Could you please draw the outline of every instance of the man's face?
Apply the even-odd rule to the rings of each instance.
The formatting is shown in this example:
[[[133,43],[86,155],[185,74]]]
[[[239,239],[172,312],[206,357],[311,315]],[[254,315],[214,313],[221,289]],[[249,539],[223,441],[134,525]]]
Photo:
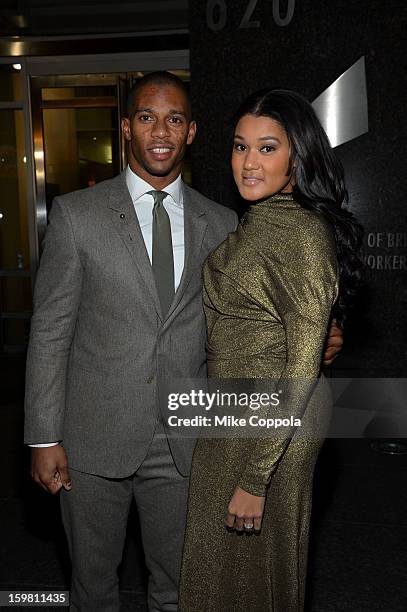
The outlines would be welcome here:
[[[191,144],[195,136],[196,130],[196,123],[190,120],[188,100],[182,90],[172,85],[151,84],[143,87],[138,93],[134,101],[134,107],[132,119],[123,119],[122,128],[125,139],[129,142],[128,161],[132,170],[139,176],[157,189],[162,189],[176,179],[180,172],[187,145]]]

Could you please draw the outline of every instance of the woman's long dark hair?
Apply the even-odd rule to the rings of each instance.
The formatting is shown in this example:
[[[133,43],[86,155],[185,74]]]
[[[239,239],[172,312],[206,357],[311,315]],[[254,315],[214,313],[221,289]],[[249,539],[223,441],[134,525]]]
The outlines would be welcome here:
[[[349,201],[344,182],[344,175],[342,165],[333,153],[327,136],[309,102],[293,91],[281,89],[259,90],[249,96],[241,105],[234,117],[234,126],[244,115],[264,116],[273,119],[283,127],[287,134],[290,147],[290,167],[288,171],[293,173],[293,197],[304,208],[315,211],[327,219],[333,228],[336,244],[339,269],[339,295],[332,314],[342,328],[349,308],[353,301],[360,278],[361,265],[359,253],[363,232],[352,213],[342,207]]]

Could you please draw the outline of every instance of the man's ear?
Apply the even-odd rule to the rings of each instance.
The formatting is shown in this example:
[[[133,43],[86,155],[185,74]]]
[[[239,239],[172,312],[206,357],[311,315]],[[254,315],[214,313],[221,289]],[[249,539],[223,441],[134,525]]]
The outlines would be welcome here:
[[[189,125],[188,136],[187,140],[187,144],[190,145],[193,141],[196,135],[197,126],[195,121],[191,121]]]
[[[122,132],[126,140],[129,141],[131,140],[131,136],[130,119],[126,117],[121,120],[121,126]]]

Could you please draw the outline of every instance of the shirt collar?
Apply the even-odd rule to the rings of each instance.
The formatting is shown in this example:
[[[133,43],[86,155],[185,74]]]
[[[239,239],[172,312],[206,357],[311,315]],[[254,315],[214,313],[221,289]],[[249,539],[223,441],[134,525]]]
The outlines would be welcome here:
[[[126,167],[126,183],[131,197],[134,204],[144,195],[148,192],[154,190],[152,186],[133,172],[129,165]],[[163,191],[169,194],[173,203],[180,208],[183,208],[183,195],[181,173],[173,182],[165,187]]]

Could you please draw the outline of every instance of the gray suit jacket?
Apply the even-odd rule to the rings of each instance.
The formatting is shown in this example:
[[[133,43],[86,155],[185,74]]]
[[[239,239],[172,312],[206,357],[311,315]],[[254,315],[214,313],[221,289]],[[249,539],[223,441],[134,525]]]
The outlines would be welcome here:
[[[237,217],[234,212],[209,200],[184,184],[185,238],[185,266],[179,287],[167,316],[163,319],[148,255],[123,174],[90,188],[55,198],[35,288],[34,308],[27,362],[25,440],[27,444],[61,440],[67,452],[69,465],[81,471],[111,477],[124,477],[134,472],[142,462],[153,434],[158,414],[158,399],[161,381],[172,378],[206,377],[205,328],[201,291],[201,267],[206,257],[236,226]],[[175,463],[183,475],[189,472],[194,440],[169,439]]]

